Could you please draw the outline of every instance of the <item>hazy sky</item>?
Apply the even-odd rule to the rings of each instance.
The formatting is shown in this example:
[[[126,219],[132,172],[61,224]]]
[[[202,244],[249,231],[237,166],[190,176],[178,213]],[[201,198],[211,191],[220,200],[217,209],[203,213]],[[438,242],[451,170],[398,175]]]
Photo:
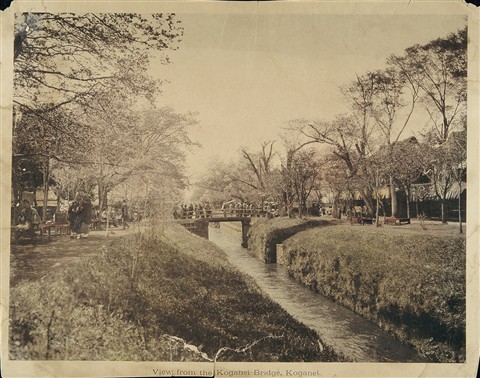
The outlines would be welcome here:
[[[172,105],[178,112],[197,111],[199,124],[192,134],[203,147],[194,151],[189,160],[191,174],[200,170],[216,155],[228,160],[238,156],[239,147],[245,146],[257,151],[262,141],[278,139],[278,133],[288,120],[299,118],[313,118],[332,119],[336,114],[348,111],[338,87],[347,84],[367,71],[384,67],[386,57],[392,53],[401,53],[406,48],[416,43],[422,44],[462,28],[467,21],[463,16],[419,15],[311,15],[307,14],[287,15],[177,14],[184,28],[184,37],[177,51],[169,53],[172,63],[166,66],[155,66],[155,75],[170,81],[160,99],[161,105]],[[420,121],[412,119],[411,126],[421,130]]]

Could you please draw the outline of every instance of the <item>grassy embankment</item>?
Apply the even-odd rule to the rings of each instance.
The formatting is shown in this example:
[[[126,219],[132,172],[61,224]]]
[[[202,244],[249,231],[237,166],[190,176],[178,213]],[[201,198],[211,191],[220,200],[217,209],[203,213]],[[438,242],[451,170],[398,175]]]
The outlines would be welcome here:
[[[60,273],[52,274],[39,281],[21,281],[11,288],[10,322],[10,358],[15,359],[125,360],[138,360],[189,361],[212,359],[227,361],[337,361],[337,355],[320,341],[315,333],[296,321],[261,292],[256,284],[228,264],[223,252],[207,241],[191,234],[178,225],[170,225],[143,233],[125,236],[109,246],[98,250],[98,254],[80,259]],[[191,345],[185,347],[184,340]]]
[[[355,311],[400,338],[416,346],[421,354],[433,361],[448,362],[460,362],[465,360],[465,336],[466,286],[465,277],[466,261],[465,240],[459,236],[443,236],[401,233],[394,229],[378,233],[373,229],[333,226],[314,229],[299,233],[284,243],[285,258],[289,274],[312,289]]]
[[[267,218],[260,219],[255,222],[250,229],[248,235],[248,249],[252,251],[257,258],[266,263],[276,263],[276,244],[280,244],[287,239],[299,232],[314,227],[327,225],[330,223],[325,220],[309,220],[294,218],[290,218],[280,217],[282,218],[265,219]]]

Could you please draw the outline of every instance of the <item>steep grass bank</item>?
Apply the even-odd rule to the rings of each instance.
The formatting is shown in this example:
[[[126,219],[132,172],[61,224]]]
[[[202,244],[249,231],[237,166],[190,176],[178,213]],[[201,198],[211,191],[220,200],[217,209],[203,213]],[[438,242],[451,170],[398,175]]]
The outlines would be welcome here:
[[[271,219],[262,219],[256,222],[250,229],[248,235],[248,249],[252,251],[257,258],[266,263],[276,263],[276,244],[279,244],[299,232],[313,227],[324,226],[330,223],[326,220],[309,220],[294,218],[288,218],[282,217]]]
[[[225,345],[236,348],[273,335],[282,337],[261,342],[249,352],[249,356],[232,356],[230,360],[273,361],[336,361],[340,357],[321,341],[316,333],[292,318],[286,311],[264,294],[250,277],[244,275],[229,263],[224,252],[208,241],[185,232],[181,226],[174,225],[165,229],[163,234],[167,243],[191,259],[192,269],[198,272],[199,285],[191,285],[202,291],[201,301],[190,299],[189,293],[184,297],[185,301],[192,301],[191,305],[184,314],[176,313],[175,317],[188,316],[193,319],[195,335],[203,335],[200,339],[209,355]],[[207,288],[208,292],[205,296],[202,288]],[[206,269],[197,269],[203,265]]]
[[[10,358],[15,359],[127,360],[193,361],[217,358],[222,361],[335,361],[339,358],[331,349],[320,341],[315,333],[296,321],[261,292],[256,284],[240,273],[227,262],[223,252],[207,241],[191,234],[178,225],[171,225],[124,237],[113,244],[99,249],[97,254],[77,261],[60,273],[50,275],[41,281],[21,282],[11,289],[10,318]],[[180,338],[190,345],[186,347]]]
[[[353,310],[414,345],[426,357],[433,361],[450,362],[460,362],[465,360],[465,270],[466,266],[465,241],[462,237],[365,232],[362,228],[333,226],[304,231],[295,235],[284,243],[286,265],[290,275],[312,289]]]

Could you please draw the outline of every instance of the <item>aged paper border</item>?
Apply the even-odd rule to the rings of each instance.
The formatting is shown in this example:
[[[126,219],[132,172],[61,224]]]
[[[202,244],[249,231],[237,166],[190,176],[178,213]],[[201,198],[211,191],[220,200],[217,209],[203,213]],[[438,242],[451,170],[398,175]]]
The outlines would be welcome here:
[[[198,376],[200,370],[213,371],[212,363],[149,362],[47,361],[8,361],[8,323],[10,243],[9,237],[11,178],[11,141],[13,78],[13,12],[63,12],[155,12],[224,13],[251,13],[262,12],[272,14],[308,13],[337,14],[468,14],[469,45],[468,56],[469,62],[468,85],[468,157],[467,270],[467,362],[462,364],[347,363],[217,363],[215,376],[247,376],[236,372],[249,371],[252,376],[255,369],[279,371],[281,376],[305,376],[307,372],[317,372],[317,376],[382,377],[394,376],[419,377],[461,377],[474,376],[478,364],[480,335],[478,302],[479,296],[479,217],[480,209],[478,196],[479,184],[479,82],[480,73],[478,44],[480,35],[479,10],[460,1],[385,1],[381,2],[365,1],[300,1],[264,2],[181,1],[175,2],[153,1],[27,1],[15,0],[10,8],[1,14],[1,117],[0,194],[1,296],[2,336],[1,351],[3,376],[13,377],[64,376],[155,376],[154,370],[190,370]]]

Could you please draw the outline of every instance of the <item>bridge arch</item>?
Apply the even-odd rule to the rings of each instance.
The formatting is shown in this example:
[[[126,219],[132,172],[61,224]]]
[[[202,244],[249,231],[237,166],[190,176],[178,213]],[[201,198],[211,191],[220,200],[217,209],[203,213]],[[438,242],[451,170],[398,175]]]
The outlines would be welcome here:
[[[234,216],[230,217],[224,216],[209,216],[211,217],[195,218],[190,218],[177,220],[177,222],[183,225],[186,229],[195,234],[202,237],[208,239],[208,227],[209,223],[236,222],[241,222],[242,226],[242,247],[247,248],[248,244],[247,235],[250,227],[251,221],[251,217],[241,216]]]

